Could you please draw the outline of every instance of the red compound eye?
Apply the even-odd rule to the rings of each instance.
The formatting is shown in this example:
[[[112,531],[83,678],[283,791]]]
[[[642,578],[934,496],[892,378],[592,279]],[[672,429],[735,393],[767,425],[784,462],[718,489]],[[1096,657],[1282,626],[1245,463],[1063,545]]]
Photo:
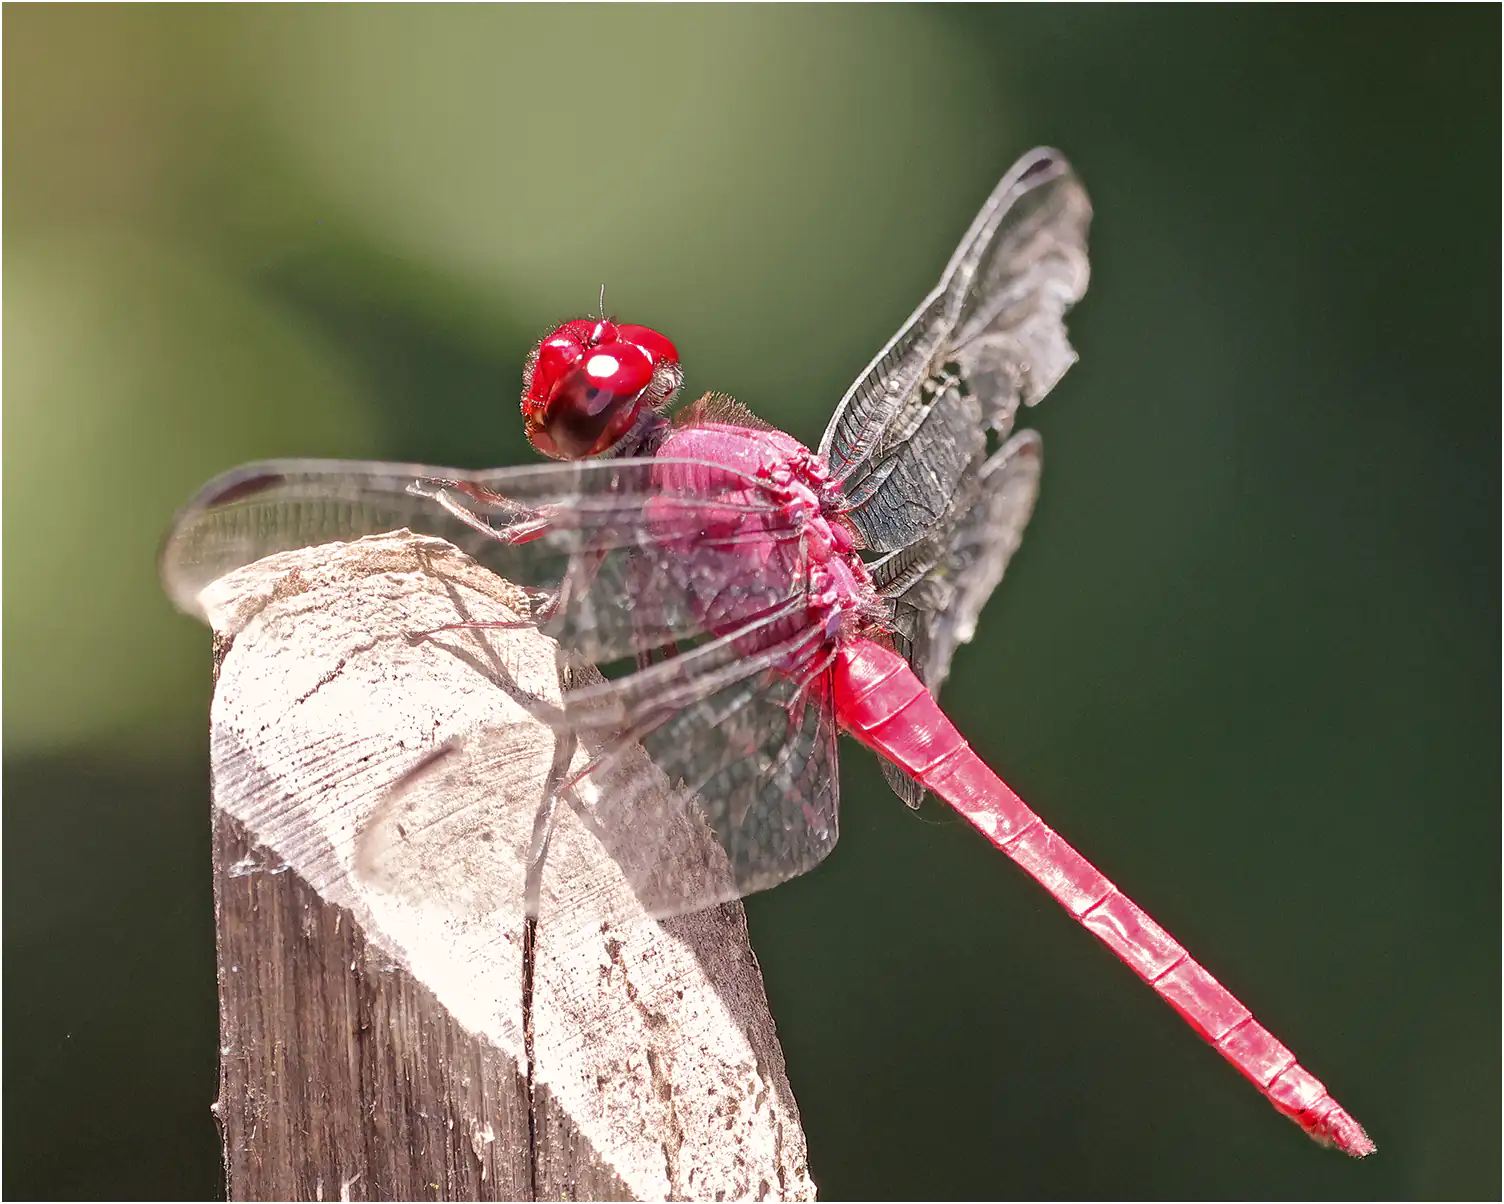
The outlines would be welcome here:
[[[621,396],[634,395],[644,389],[652,379],[653,363],[648,353],[632,343],[618,341],[599,345],[586,351],[581,368],[593,387]]]
[[[664,405],[681,381],[676,350],[670,340],[649,328],[582,319],[563,324],[538,344],[525,372],[522,406],[529,439],[540,452],[559,459],[580,459],[607,453],[634,425],[642,409]]]
[[[650,328],[636,325],[622,325],[617,328],[617,337],[622,341],[632,343],[644,350],[656,365],[660,363],[678,365],[678,355],[674,344],[662,334]]]
[[[544,406],[541,425],[556,454],[565,459],[585,458],[608,451],[633,424],[638,412],[637,398],[652,378],[652,365],[645,352],[629,344],[613,343],[585,351],[581,362],[556,382]]]

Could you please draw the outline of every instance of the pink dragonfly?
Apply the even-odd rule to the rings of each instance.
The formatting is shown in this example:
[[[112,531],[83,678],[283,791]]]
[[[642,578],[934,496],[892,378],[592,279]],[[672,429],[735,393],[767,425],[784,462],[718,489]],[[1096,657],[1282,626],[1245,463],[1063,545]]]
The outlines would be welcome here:
[[[883,756],[889,783],[910,806],[932,790],[1045,888],[1288,1116],[1318,1140],[1360,1157],[1376,1147],[1323,1085],[1178,943],[1038,817],[971,749],[936,702],[957,644],[966,642],[1018,543],[1038,492],[1040,437],[1012,429],[1018,406],[1038,403],[1075,360],[1062,319],[1086,288],[1089,198],[1061,154],[1040,148],[1009,170],[978,215],[935,288],[844,396],[815,452],[716,393],[666,417],[683,378],[675,345],[654,330],[599,318],[568,321],[543,339],[527,361],[522,409],[531,443],[559,463],[476,472],[402,464],[286,460],[250,464],[210,482],[178,516],[163,551],[163,581],[180,608],[203,617],[200,591],[215,578],[274,552],[406,527],[449,539],[526,592],[533,612],[519,621],[558,641],[564,678],[570,664],[621,665],[607,681],[572,691],[547,717],[566,756],[545,785],[526,849],[516,850],[526,878],[506,884],[535,916],[556,803],[585,813],[650,914],[669,917],[769,887],[815,867],[837,840],[837,731],[845,731]],[[434,807],[467,807],[486,786],[478,767],[504,750],[505,729],[476,732],[422,761],[394,790],[382,812],[425,816],[423,825],[373,824],[360,857],[376,882],[389,847],[435,826]],[[714,832],[716,864],[677,862],[662,834],[688,821]]]

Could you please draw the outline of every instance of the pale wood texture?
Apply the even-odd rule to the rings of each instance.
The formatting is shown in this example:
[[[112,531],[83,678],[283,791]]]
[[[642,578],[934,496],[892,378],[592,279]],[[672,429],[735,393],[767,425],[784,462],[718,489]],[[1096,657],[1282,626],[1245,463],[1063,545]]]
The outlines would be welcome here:
[[[547,893],[525,1010],[523,918],[516,866],[505,858],[529,830],[556,745],[536,706],[559,701],[554,645],[531,630],[462,631],[414,641],[411,633],[459,621],[510,619],[522,605],[515,591],[444,542],[403,532],[274,556],[216,582],[204,594],[217,639],[212,744],[222,1044],[220,1115],[232,1199],[813,1198],[802,1131],[739,904],[660,923],[647,920],[612,860],[563,808],[548,861],[556,895],[588,883],[605,922],[551,924]],[[469,730],[506,723],[513,751],[502,761],[456,761],[456,776],[485,773],[487,790],[451,815],[437,787],[414,802],[390,789],[415,764]],[[373,861],[373,836],[403,837]]]

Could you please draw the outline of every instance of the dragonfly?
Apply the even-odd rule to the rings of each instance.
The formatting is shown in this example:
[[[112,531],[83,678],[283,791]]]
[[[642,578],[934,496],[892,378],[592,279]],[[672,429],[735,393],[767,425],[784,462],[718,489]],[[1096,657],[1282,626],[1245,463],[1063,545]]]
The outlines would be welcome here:
[[[286,459],[251,463],[212,480],[177,515],[160,557],[164,587],[180,609],[205,619],[204,591],[216,578],[274,553],[405,528],[447,539],[521,590],[526,605],[514,621],[447,625],[528,627],[555,642],[565,701],[545,715],[560,750],[521,845],[496,858],[497,891],[515,893],[535,918],[555,809],[562,801],[590,823],[650,915],[671,917],[759,891],[815,868],[838,839],[838,732],[876,751],[892,789],[911,807],[932,791],[1054,897],[1286,1115],[1319,1141],[1360,1157],[1376,1146],[1319,1081],[1172,937],[1029,808],[973,751],[937,702],[957,647],[972,640],[980,614],[1018,546],[1040,486],[1041,437],[1014,420],[1050,392],[1075,360],[1064,317],[1088,286],[1089,196],[1063,154],[1044,147],[1026,154],[996,185],[930,293],[844,394],[815,450],[761,421],[733,399],[713,392],[672,412],[685,378],[676,346],[657,330],[600,317],[568,320],[539,341],[526,361],[521,408],[528,439],[551,463],[478,471],[409,464]],[[357,870],[375,885],[403,886],[395,866],[404,841],[456,839],[455,816],[485,806],[486,766],[506,755],[507,727],[471,731],[426,756],[395,785],[360,839]],[[686,825],[711,833],[711,857],[686,857],[666,835]],[[569,672],[580,665],[607,668],[584,685]]]

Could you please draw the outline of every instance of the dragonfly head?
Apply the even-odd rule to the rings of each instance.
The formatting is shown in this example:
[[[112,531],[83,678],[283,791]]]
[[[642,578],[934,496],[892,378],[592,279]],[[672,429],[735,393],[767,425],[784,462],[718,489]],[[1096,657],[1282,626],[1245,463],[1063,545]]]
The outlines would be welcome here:
[[[526,362],[521,407],[529,440],[538,451],[555,459],[578,460],[607,454],[636,427],[642,412],[661,408],[670,402],[684,380],[676,349],[670,340],[650,328],[598,319],[575,319],[556,328],[536,345]]]

